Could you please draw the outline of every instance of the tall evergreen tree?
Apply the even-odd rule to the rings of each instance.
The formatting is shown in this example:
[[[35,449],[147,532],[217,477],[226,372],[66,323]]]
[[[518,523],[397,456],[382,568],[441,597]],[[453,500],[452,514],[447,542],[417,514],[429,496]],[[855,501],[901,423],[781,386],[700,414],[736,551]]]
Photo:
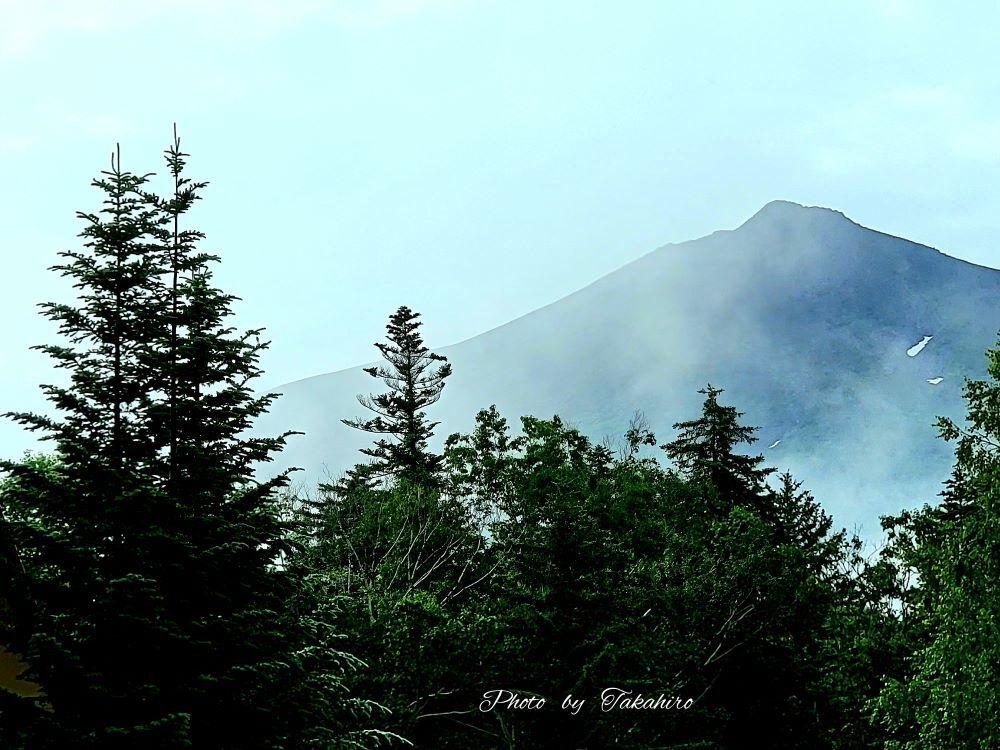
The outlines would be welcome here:
[[[724,391],[709,385],[698,392],[705,395],[701,416],[697,419],[673,424],[679,434],[673,441],[662,446],[667,455],[688,478],[697,481],[706,481],[718,491],[720,498],[727,507],[740,506],[761,509],[761,499],[766,491],[764,482],[773,469],[760,467],[764,460],[762,455],[750,456],[734,452],[738,445],[756,443],[755,428],[740,424],[739,419],[743,414],[734,407],[720,404],[718,398]]]
[[[823,510],[810,491],[802,489],[802,481],[796,481],[787,470],[778,476],[779,486],[771,492],[771,512],[775,529],[775,539],[777,543],[789,546],[799,551],[805,556],[812,571],[817,574],[828,573],[840,556],[847,535],[843,530],[833,533],[833,518]]]
[[[358,395],[359,402],[376,415],[369,419],[342,419],[346,425],[371,433],[389,436],[376,440],[372,447],[362,449],[363,453],[375,459],[362,467],[358,475],[368,478],[397,477],[411,482],[435,485],[443,457],[428,450],[428,441],[438,423],[428,421],[424,410],[439,399],[447,378],[452,371],[446,357],[429,351],[424,344],[420,331],[419,314],[402,305],[391,317],[387,325],[387,341],[375,344],[387,363],[364,369],[370,376],[383,380],[389,391],[378,395]]]
[[[749,745],[765,747],[823,747],[821,715],[832,714],[822,654],[837,593],[832,578],[842,550],[843,534],[829,534],[833,522],[787,472],[781,478],[777,491],[767,487],[766,478],[776,470],[763,467],[763,456],[738,453],[737,446],[754,444],[756,428],[740,424],[741,411],[718,403],[723,390],[707,385],[701,417],[673,425],[680,432],[675,440],[662,447],[689,481],[710,488],[719,504],[705,514],[717,517],[717,532],[723,538],[729,533],[738,548],[751,541],[739,529],[751,530],[758,548],[749,559],[755,560],[754,582],[737,587],[744,595],[753,592],[746,600],[746,619],[757,627],[759,633],[733,654],[712,690],[731,713],[730,743],[741,737]],[[756,717],[765,714],[773,718],[768,726],[759,723]],[[756,686],[752,696],[743,694],[747,683]],[[732,548],[719,551],[731,555]]]
[[[45,386],[57,416],[17,413],[12,417],[54,443],[52,462],[4,462],[9,478],[2,488],[5,528],[19,553],[32,601],[31,630],[18,644],[12,622],[0,621],[0,638],[25,655],[54,708],[13,724],[0,721],[0,745],[15,748],[231,748],[338,747],[365,737],[351,734],[356,714],[370,714],[373,706],[343,697],[339,678],[352,659],[335,648],[318,600],[305,610],[289,608],[296,582],[274,562],[288,547],[288,529],[280,514],[274,491],[288,480],[284,474],[262,484],[252,480],[253,467],[281,448],[285,438],[249,439],[244,432],[275,396],[256,397],[249,388],[263,347],[255,331],[240,334],[228,324],[233,297],[213,288],[207,266],[218,258],[195,251],[198,231],[181,231],[180,222],[204,183],[188,183],[182,176],[184,155],[176,138],[166,157],[175,183],[170,198],[158,198],[146,188],[148,177],[122,171],[116,154],[110,170],[94,183],[106,196],[100,214],[80,214],[88,223],[83,250],[62,253],[67,262],[55,268],[75,282],[81,304],[47,304],[45,310],[69,342],[43,347],[69,375],[69,386]]]

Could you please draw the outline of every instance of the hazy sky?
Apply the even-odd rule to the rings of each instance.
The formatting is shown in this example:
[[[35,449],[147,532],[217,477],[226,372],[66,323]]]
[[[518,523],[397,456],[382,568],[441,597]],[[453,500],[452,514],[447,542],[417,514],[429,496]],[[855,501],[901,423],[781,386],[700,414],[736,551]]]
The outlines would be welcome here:
[[[443,346],[475,335],[567,294],[658,246],[734,227],[775,197],[836,208],[861,223],[981,264],[1000,267],[1000,55],[996,41],[1000,10],[995,3],[848,2],[806,3],[401,0],[110,2],[0,0],[0,142],[3,335],[0,339],[0,410],[38,407],[37,383],[52,380],[50,364],[27,347],[53,338],[53,326],[36,314],[35,303],[67,295],[49,267],[82,227],[74,212],[95,209],[101,195],[88,186],[120,140],[125,168],[162,172],[161,153],[177,120],[193,176],[212,182],[192,219],[224,261],[217,278],[225,290],[241,295],[240,324],[266,327],[274,344],[264,362],[267,386],[372,360],[388,314],[404,302],[424,314],[427,342]],[[10,426],[0,426],[0,450],[14,444]]]

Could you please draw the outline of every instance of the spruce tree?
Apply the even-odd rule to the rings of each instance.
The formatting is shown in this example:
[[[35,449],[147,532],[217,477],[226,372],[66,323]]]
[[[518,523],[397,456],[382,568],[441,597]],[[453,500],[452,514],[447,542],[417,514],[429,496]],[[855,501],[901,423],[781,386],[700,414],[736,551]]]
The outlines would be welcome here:
[[[154,239],[155,213],[147,207],[141,190],[149,178],[122,171],[118,152],[111,165],[93,184],[105,193],[104,206],[99,214],[78,214],[86,221],[84,249],[61,253],[66,262],[53,268],[74,281],[79,305],[48,303],[43,313],[57,323],[68,344],[39,346],[70,374],[68,386],[42,386],[59,417],[22,413],[8,415],[55,444],[56,471],[44,471],[34,462],[7,463],[4,504],[11,510],[10,531],[22,553],[36,603],[31,630],[22,648],[46,687],[55,710],[50,721],[42,717],[4,738],[14,746],[57,746],[70,740],[82,747],[127,746],[141,737],[155,747],[181,741],[189,717],[163,708],[158,681],[136,672],[144,651],[155,661],[160,655],[154,625],[163,609],[163,598],[148,567],[161,519],[156,511],[162,497],[152,479],[158,455],[144,415],[158,389],[146,342],[157,342],[164,307],[157,251]]]
[[[68,343],[43,347],[70,376],[68,386],[44,386],[57,416],[17,413],[10,416],[55,444],[51,462],[4,462],[9,477],[1,490],[6,528],[23,563],[32,603],[30,634],[11,646],[24,654],[53,707],[14,725],[0,721],[0,746],[16,748],[247,748],[338,747],[365,736],[351,733],[373,706],[341,695],[340,677],[353,660],[335,648],[322,601],[294,596],[297,583],[276,562],[289,548],[289,533],[274,492],[288,480],[285,473],[259,484],[252,471],[282,446],[285,438],[248,439],[244,432],[275,396],[256,397],[250,388],[264,344],[256,331],[238,333],[229,323],[233,298],[213,287],[209,267],[218,258],[195,250],[201,233],[180,228],[203,183],[188,183],[182,175],[184,158],[176,138],[166,157],[174,183],[170,197],[160,198],[147,189],[148,177],[121,171],[119,157],[95,184],[106,196],[100,214],[85,214],[84,249],[63,253],[66,262],[56,267],[79,289],[79,304],[46,304],[45,315],[57,322]],[[0,621],[0,644],[17,635],[12,623]]]
[[[789,471],[778,475],[779,487],[771,492],[771,511],[775,528],[775,542],[800,550],[815,573],[829,572],[835,561],[839,559],[847,535],[843,530],[833,533],[833,518],[826,513],[808,490],[802,489],[802,482],[794,479]]]
[[[428,421],[424,410],[439,399],[447,378],[452,371],[446,357],[429,351],[424,344],[420,331],[419,314],[402,305],[391,317],[387,325],[387,342],[375,344],[387,363],[364,369],[369,375],[385,382],[388,391],[378,395],[358,395],[359,402],[376,415],[369,419],[343,419],[346,425],[371,433],[389,436],[376,440],[372,447],[362,449],[363,453],[375,459],[359,469],[356,476],[371,479],[393,477],[416,483],[436,484],[443,457],[428,450],[428,441],[438,423]]]
[[[715,487],[721,500],[727,507],[740,506],[760,510],[766,489],[764,482],[773,469],[762,468],[763,455],[750,456],[734,452],[738,445],[756,443],[755,428],[740,424],[739,419],[743,414],[734,407],[720,404],[718,398],[724,391],[709,385],[698,392],[705,395],[701,416],[697,419],[673,424],[674,429],[679,430],[678,436],[671,442],[661,446],[671,460],[691,480],[704,481]]]

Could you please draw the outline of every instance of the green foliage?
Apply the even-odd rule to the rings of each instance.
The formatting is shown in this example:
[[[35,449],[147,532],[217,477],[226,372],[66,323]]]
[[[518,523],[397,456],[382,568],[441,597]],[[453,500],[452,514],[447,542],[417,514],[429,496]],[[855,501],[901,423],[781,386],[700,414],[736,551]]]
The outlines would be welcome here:
[[[942,438],[957,441],[955,468],[941,504],[885,521],[895,533],[887,557],[902,578],[898,595],[904,620],[911,621],[910,656],[904,669],[888,678],[875,706],[875,718],[891,737],[886,746],[901,749],[932,747],[982,750],[1000,745],[996,717],[1000,712],[1000,699],[996,687],[1000,682],[1000,595],[995,584],[1000,577],[1000,376],[1000,348],[987,352],[989,381],[968,381],[965,388],[968,427],[960,427],[947,418],[939,421]]]
[[[739,440],[717,440],[716,465],[750,469],[721,475],[741,503],[722,503],[710,472],[686,471],[683,478],[638,453],[656,441],[642,417],[633,418],[618,455],[555,418],[524,417],[516,438],[494,406],[479,413],[471,434],[448,437],[439,491],[404,483],[331,494],[322,504],[310,566],[325,573],[354,604],[341,625],[358,643],[370,668],[356,688],[392,709],[391,729],[427,748],[599,746],[645,747],[813,747],[834,746],[835,730],[860,720],[831,657],[832,629],[846,615],[835,607],[847,585],[836,567],[844,561],[843,534],[830,535],[831,520],[787,473],[776,491],[762,482],[771,471],[729,454]],[[600,711],[601,691],[614,686],[646,695],[695,699],[687,711]],[[543,711],[477,710],[485,690],[506,689],[547,699]],[[412,549],[443,550],[453,541],[457,563],[421,567]],[[576,715],[558,707],[565,694],[587,697],[588,706]],[[438,538],[420,533],[427,517],[434,517]],[[400,570],[427,571],[428,575],[406,577]]]
[[[231,327],[233,298],[212,285],[213,255],[198,250],[203,235],[186,224],[205,184],[185,178],[186,159],[176,135],[165,155],[172,186],[165,197],[150,192],[150,176],[121,171],[119,156],[94,184],[105,196],[101,211],[84,214],[83,246],[55,266],[78,290],[74,304],[46,303],[42,312],[58,325],[64,343],[41,347],[67,375],[66,384],[43,386],[55,415],[8,414],[50,442],[50,452],[0,464],[0,740],[4,748],[361,748],[408,744],[430,749],[589,747],[682,748],[977,749],[1000,747],[996,718],[1000,709],[1000,348],[987,353],[990,380],[966,383],[967,425],[940,419],[941,436],[956,443],[956,463],[941,504],[883,519],[888,542],[878,556],[866,557],[792,475],[764,465],[764,458],[739,452],[757,439],[736,408],[718,402],[723,390],[707,385],[700,417],[676,423],[677,437],[662,446],[674,469],[643,451],[658,444],[643,415],[633,417],[617,453],[556,418],[522,417],[516,436],[495,406],[479,411],[471,433],[450,435],[440,456],[427,447],[435,426],[424,411],[440,398],[451,365],[423,345],[418,314],[403,306],[390,317],[382,365],[365,370],[389,389],[358,400],[375,416],[344,423],[381,437],[363,451],[370,459],[309,499],[287,491],[287,472],[260,484],[253,475],[292,435],[251,439],[246,431],[276,396],[254,395],[262,332]],[[691,704],[686,709],[601,710],[607,689]],[[546,701],[538,711],[479,706],[494,689]],[[560,706],[567,694],[586,701],[575,713]]]
[[[377,440],[372,447],[361,450],[374,461],[355,469],[353,476],[358,479],[394,477],[430,485],[435,484],[442,457],[428,451],[427,443],[437,423],[428,422],[424,410],[439,399],[451,367],[444,356],[429,351],[423,343],[420,328],[419,314],[402,305],[391,317],[387,325],[387,343],[375,343],[387,364],[364,369],[368,374],[385,382],[389,390],[382,394],[358,397],[360,403],[376,415],[370,419],[342,419],[346,425],[368,432],[390,436]],[[434,362],[445,363],[435,367]]]
[[[44,304],[45,315],[57,323],[66,344],[41,346],[69,376],[68,386],[43,386],[57,416],[17,413],[8,415],[53,443],[52,456],[2,464],[8,475],[0,489],[5,568],[14,570],[0,627],[0,641],[24,655],[51,704],[51,713],[1,706],[0,745],[13,748],[353,747],[369,705],[345,698],[341,679],[351,660],[333,649],[323,603],[302,612],[290,608],[297,582],[274,562],[291,551],[288,525],[282,518],[274,490],[287,481],[285,474],[263,484],[253,481],[253,465],[269,459],[285,438],[251,439],[243,434],[274,396],[255,397],[251,389],[262,344],[255,331],[239,333],[230,326],[232,296],[213,288],[208,267],[217,258],[195,251],[201,233],[178,229],[202,185],[182,178],[183,158],[176,137],[166,157],[175,184],[167,200],[147,191],[148,177],[122,171],[118,156],[94,184],[106,196],[100,213],[84,214],[83,249],[62,253],[65,262],[54,269],[71,279],[80,295],[77,304]]]
[[[489,565],[485,542],[465,507],[436,488],[414,485],[403,479],[375,488],[359,483],[349,488],[325,489],[317,502],[302,503],[303,530],[310,542],[288,559],[291,572],[308,580],[322,581],[329,597],[338,601],[337,627],[350,634],[356,653],[369,667],[348,681],[355,693],[375,696],[389,710],[382,726],[419,743],[433,729],[436,718],[467,698],[474,673],[469,670],[489,641],[482,633],[489,630],[491,623],[472,606]]]
[[[453,497],[460,498],[468,509],[474,513],[480,526],[488,532],[501,515],[510,511],[514,498],[515,465],[513,460],[514,454],[522,448],[524,439],[510,436],[507,422],[493,405],[477,414],[475,428],[471,434],[454,433],[445,441],[444,461],[446,469],[447,491]]]
[[[709,385],[698,393],[706,395],[701,416],[697,419],[673,424],[679,433],[675,440],[662,446],[668,456],[689,479],[708,483],[717,490],[721,502],[727,507],[738,505],[759,509],[766,479],[775,469],[762,469],[763,456],[748,456],[735,452],[737,445],[754,443],[756,428],[741,425],[738,418],[743,415],[734,407],[721,405],[717,399],[724,391]]]

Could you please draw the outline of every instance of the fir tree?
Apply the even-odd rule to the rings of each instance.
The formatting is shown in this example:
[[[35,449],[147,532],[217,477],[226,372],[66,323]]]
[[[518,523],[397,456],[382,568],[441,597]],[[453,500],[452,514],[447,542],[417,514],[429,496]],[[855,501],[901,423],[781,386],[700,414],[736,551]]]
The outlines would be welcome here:
[[[31,594],[31,633],[13,647],[25,655],[54,708],[13,724],[0,721],[0,745],[16,748],[230,748],[339,747],[369,735],[352,734],[374,706],[341,695],[341,676],[354,662],[334,647],[321,601],[293,597],[298,583],[275,562],[288,548],[289,527],[280,514],[275,490],[288,480],[284,473],[262,484],[253,480],[254,465],[268,460],[285,438],[251,439],[244,432],[275,396],[255,397],[250,388],[263,345],[256,330],[239,334],[229,323],[233,298],[213,287],[208,265],[218,259],[194,249],[201,233],[179,228],[203,183],[189,183],[182,177],[184,155],[176,138],[166,157],[174,183],[171,197],[159,198],[146,188],[148,177],[121,171],[119,157],[95,184],[106,196],[101,214],[85,214],[84,250],[62,253],[67,262],[55,268],[74,281],[81,304],[47,304],[44,310],[68,340],[65,345],[43,347],[69,375],[70,385],[44,387],[58,416],[16,413],[13,418],[55,443],[51,462],[5,462],[9,477],[1,490],[6,529],[20,555]],[[0,643],[18,634],[8,623],[0,621]]]
[[[438,423],[428,421],[424,410],[439,399],[447,378],[452,370],[445,357],[429,351],[424,344],[420,332],[419,314],[402,305],[391,317],[387,325],[387,342],[374,344],[388,363],[364,369],[370,376],[383,380],[389,391],[378,395],[358,396],[359,403],[376,415],[369,419],[342,419],[346,425],[371,433],[389,436],[376,440],[372,447],[362,449],[373,461],[360,468],[356,476],[370,478],[396,477],[415,483],[436,484],[443,457],[428,450],[428,441]]]
[[[66,262],[53,268],[71,279],[79,293],[79,306],[50,303],[43,306],[46,316],[57,322],[68,344],[39,347],[69,373],[69,386],[42,386],[60,417],[21,413],[8,415],[55,443],[55,472],[28,461],[3,466],[10,472],[3,503],[11,510],[10,531],[22,553],[36,604],[32,630],[23,650],[46,686],[56,711],[50,721],[42,717],[6,739],[14,746],[56,746],[69,739],[81,746],[125,746],[142,738],[154,746],[180,741],[190,717],[163,707],[159,684],[136,671],[141,652],[153,645],[156,620],[162,611],[163,599],[145,563],[162,520],[155,511],[162,498],[152,479],[159,457],[144,414],[159,387],[149,366],[147,342],[157,342],[164,306],[154,237],[155,213],[148,210],[141,190],[149,178],[122,171],[117,152],[110,169],[93,183],[106,194],[101,214],[78,214],[89,223],[82,233],[84,249],[61,253]],[[157,648],[146,657],[158,658]]]
[[[724,390],[709,385],[698,393],[705,394],[701,418],[672,425],[680,433],[673,441],[661,446],[672,461],[690,480],[707,482],[716,488],[722,501],[729,507],[738,506],[760,509],[765,489],[764,481],[775,470],[760,467],[764,460],[762,455],[750,456],[734,452],[737,445],[756,443],[755,428],[739,424],[739,419],[743,414],[734,407],[721,405],[717,399]]]
[[[795,481],[789,471],[778,475],[779,487],[770,494],[771,515],[775,528],[775,542],[797,549],[806,556],[813,571],[817,573],[828,572],[839,556],[846,538],[844,530],[832,534],[833,518],[826,513],[808,490],[802,490],[802,481]]]

